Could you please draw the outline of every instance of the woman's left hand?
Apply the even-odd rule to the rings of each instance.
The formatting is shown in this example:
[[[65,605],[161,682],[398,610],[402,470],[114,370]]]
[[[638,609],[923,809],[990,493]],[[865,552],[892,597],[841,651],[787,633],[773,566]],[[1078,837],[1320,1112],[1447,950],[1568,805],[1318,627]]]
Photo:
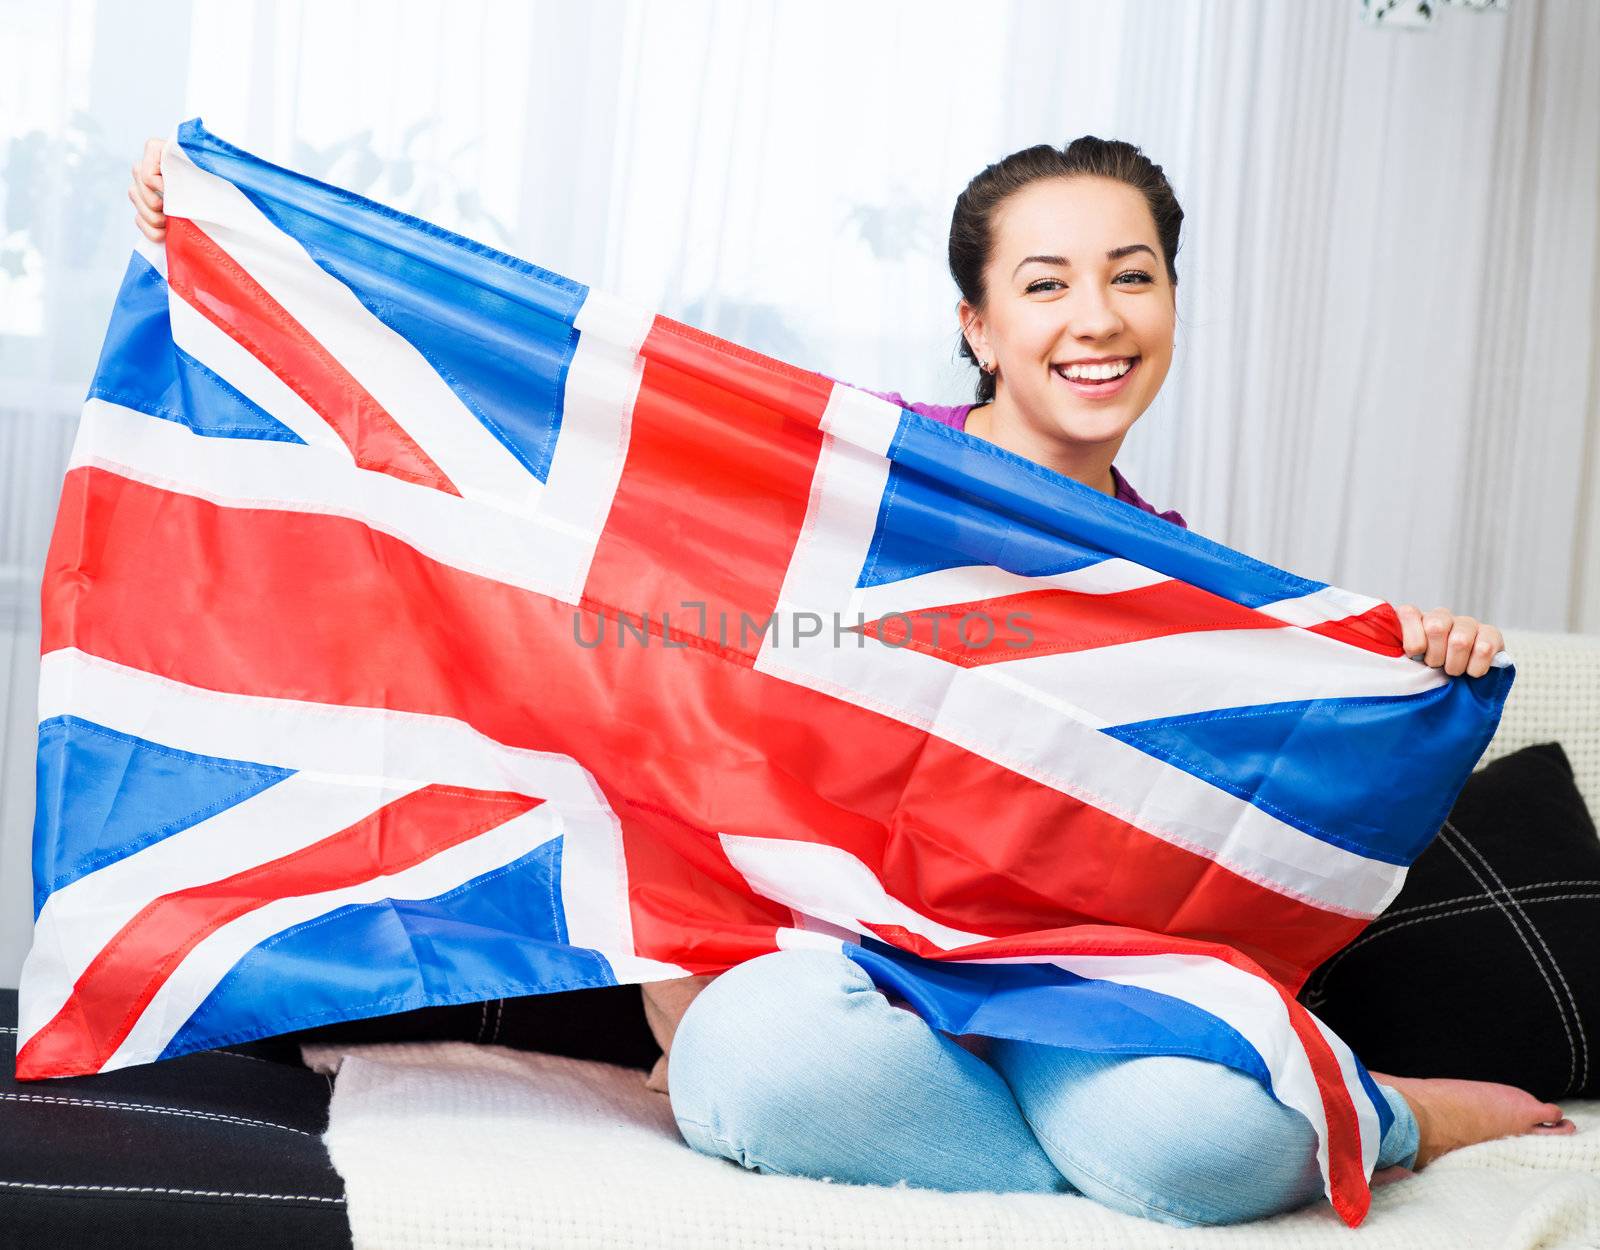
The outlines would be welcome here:
[[[1447,675],[1480,677],[1487,672],[1495,654],[1505,646],[1499,629],[1467,616],[1454,615],[1446,609],[1437,609],[1424,613],[1411,604],[1394,605],[1402,627],[1404,652],[1432,667],[1442,667]]]

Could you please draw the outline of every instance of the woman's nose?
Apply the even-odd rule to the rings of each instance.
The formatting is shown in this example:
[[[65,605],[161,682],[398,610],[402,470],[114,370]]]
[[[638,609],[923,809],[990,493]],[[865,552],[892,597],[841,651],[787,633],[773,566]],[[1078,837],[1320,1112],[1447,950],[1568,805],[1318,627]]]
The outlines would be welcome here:
[[[1110,337],[1122,329],[1122,321],[1107,292],[1097,289],[1090,284],[1082,284],[1069,302],[1067,329],[1075,338],[1096,340]]]

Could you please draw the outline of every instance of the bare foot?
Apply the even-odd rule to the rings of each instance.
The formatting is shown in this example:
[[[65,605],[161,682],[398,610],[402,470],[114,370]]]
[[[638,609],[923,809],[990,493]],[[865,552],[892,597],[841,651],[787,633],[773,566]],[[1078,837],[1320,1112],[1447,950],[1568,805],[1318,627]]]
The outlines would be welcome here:
[[[1509,1085],[1474,1080],[1403,1078],[1372,1073],[1374,1079],[1399,1090],[1418,1118],[1420,1142],[1414,1167],[1419,1169],[1446,1152],[1484,1141],[1523,1134],[1568,1135],[1577,1130],[1555,1104],[1541,1102],[1525,1091]]]

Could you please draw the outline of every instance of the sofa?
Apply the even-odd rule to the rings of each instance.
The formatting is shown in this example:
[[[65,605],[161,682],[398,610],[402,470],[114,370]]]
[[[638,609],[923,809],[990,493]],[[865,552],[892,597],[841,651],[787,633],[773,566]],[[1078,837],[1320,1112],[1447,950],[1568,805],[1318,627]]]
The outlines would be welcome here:
[[[1325,1204],[1260,1224],[1215,1230],[1179,1230],[1118,1215],[1081,1198],[885,1189],[758,1174],[696,1154],[678,1139],[667,1100],[643,1087],[657,1054],[635,985],[419,1011],[277,1037],[92,1077],[18,1083],[9,1064],[0,1076],[0,1246],[472,1246],[1112,1246],[1309,1245],[1600,1246],[1600,1103],[1571,1104],[1577,1136],[1488,1143],[1449,1155],[1416,1177],[1376,1191],[1372,1215],[1356,1234],[1344,1228]],[[1501,724],[1483,763],[1538,742],[1560,741],[1591,811],[1600,811],[1600,637],[1517,632],[1506,637],[1519,672]],[[0,992],[0,1049],[15,1056],[15,991]]]

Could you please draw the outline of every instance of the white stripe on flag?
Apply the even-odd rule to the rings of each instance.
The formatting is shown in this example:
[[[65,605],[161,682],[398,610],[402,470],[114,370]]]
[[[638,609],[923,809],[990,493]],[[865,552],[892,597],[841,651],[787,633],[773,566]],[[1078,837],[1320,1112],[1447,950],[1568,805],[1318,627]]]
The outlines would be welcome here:
[[[1377,1109],[1365,1088],[1357,1069],[1358,1061],[1348,1045],[1308,1008],[1308,1014],[1327,1043],[1339,1066],[1343,1081],[1350,1094],[1356,1111],[1360,1133],[1363,1169],[1369,1177],[1377,1162],[1382,1136]]]
[[[1002,661],[992,666],[1016,687],[1032,689],[1042,702],[1055,690],[1070,691],[1074,704],[1093,726],[1114,726],[1161,718],[1303,700],[1414,696],[1438,688],[1450,680],[1440,671],[1401,657],[1384,656],[1294,626],[1277,629],[1198,630],[1088,649]]]
[[[584,769],[581,780],[591,792],[588,802],[564,802],[558,810],[564,827],[560,886],[569,944],[602,951],[620,983],[642,982],[687,975],[687,968],[638,954],[634,936],[628,874],[620,822],[591,773]]]
[[[302,397],[244,347],[168,287],[168,305],[173,342],[310,445],[334,451],[352,469],[356,468],[350,451],[334,431]]]
[[[562,402],[561,425],[539,512],[541,524],[561,535],[558,541],[545,544],[544,571],[553,597],[570,604],[578,603],[620,480],[630,438],[632,414],[645,366],[639,353],[654,321],[653,315],[591,289],[574,321],[580,335],[566,377]]]
[[[775,932],[775,943],[781,949],[821,949],[840,952],[845,944],[859,944],[860,938],[856,933],[818,918],[810,916],[799,910],[790,907],[793,926],[778,928]]]
[[[1257,606],[1256,610],[1295,625],[1310,627],[1363,614],[1380,605],[1383,601],[1331,586],[1325,586],[1314,592]]]
[[[855,611],[864,612],[868,621],[880,619],[893,613],[910,613],[929,608],[1054,589],[1066,590],[1082,594],[1108,595],[1152,586],[1172,579],[1123,558],[1108,558],[1079,569],[1035,577],[1021,575],[990,565],[967,566],[934,571],[891,583],[858,588],[849,608],[853,618]]]
[[[237,186],[196,166],[175,139],[167,141],[162,162],[168,215],[191,220],[295,318],[371,395],[440,468],[464,496],[491,502],[524,515],[531,515],[538,502],[540,483],[464,404],[415,346],[372,314],[345,284],[320,267],[297,241],[274,225]]]
[[[39,698],[40,721],[67,714],[181,750],[293,770],[418,785],[437,784],[492,791],[502,790],[543,798],[574,810],[609,809],[587,770],[567,755],[507,747],[454,718],[388,709],[328,704],[215,691],[186,684],[65,647],[41,658]]]
[[[167,273],[165,245],[154,243],[141,235],[134,242],[134,251],[152,265],[165,281]]]
[[[948,926],[929,918],[889,894],[871,869],[853,853],[836,846],[788,839],[718,833],[719,841],[726,857],[758,894],[784,904],[803,915],[865,935],[872,935],[863,922],[902,926],[946,950],[986,940],[989,935]]]
[[[257,508],[347,517],[400,540],[426,556],[462,570],[534,592],[560,596],[568,587],[552,581],[545,555],[573,545],[571,536],[553,531],[539,518],[520,517],[503,509],[358,468],[343,450],[270,441],[199,436],[179,423],[92,398],[86,404],[69,467],[94,465],[133,479],[230,507]]]
[[[847,385],[834,383],[819,424],[836,454],[842,454],[847,446],[867,452],[874,458],[886,456],[902,421],[902,410],[896,405],[870,393]]]

